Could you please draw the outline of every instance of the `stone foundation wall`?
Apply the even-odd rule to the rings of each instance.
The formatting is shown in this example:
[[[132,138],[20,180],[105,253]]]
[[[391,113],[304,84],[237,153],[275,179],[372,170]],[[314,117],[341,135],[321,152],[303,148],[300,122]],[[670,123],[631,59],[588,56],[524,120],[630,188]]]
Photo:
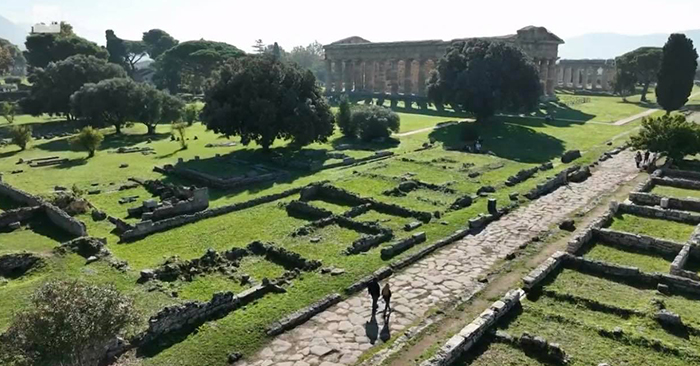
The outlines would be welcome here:
[[[652,178],[653,184],[656,185],[668,186],[677,188],[697,190],[700,189],[700,180],[693,180],[682,178],[656,177],[656,178]]]
[[[84,223],[70,216],[64,211],[57,207],[45,201],[38,197],[4,183],[0,179],[0,196],[8,197],[11,200],[27,206],[41,206],[51,222],[63,230],[75,236],[87,236],[87,231]]]
[[[144,213],[141,219],[145,221],[149,220],[156,221],[180,215],[193,213],[207,209],[209,206],[209,201],[208,188],[204,187],[195,189],[191,198],[179,201],[174,205],[162,205],[158,207],[153,211]]]
[[[579,234],[573,237],[568,243],[566,253],[575,254],[584,246],[589,243],[593,236],[593,230],[602,228],[607,225],[610,224],[618,208],[618,204],[613,201],[609,210],[602,216],[594,221],[585,229]]]
[[[288,173],[282,172],[267,173],[251,177],[243,176],[239,176],[231,178],[222,178],[194,170],[175,165],[166,165],[161,168],[155,166],[154,170],[167,175],[173,175],[200,183],[205,186],[223,189],[234,189],[256,184],[272,180],[277,180],[288,176]]]
[[[598,240],[611,244],[626,247],[662,254],[669,255],[669,254],[676,255],[683,249],[684,245],[679,243],[660,239],[648,236],[616,231],[613,230],[600,228],[600,229],[593,229],[593,237]]]
[[[664,175],[670,177],[695,180],[700,180],[700,172],[684,170],[670,169],[666,168],[663,172]]]
[[[274,323],[266,329],[266,334],[269,336],[276,336],[294,328],[304,323],[316,315],[336,304],[342,300],[341,294],[335,293],[325,297],[317,302],[309,306],[291,314],[288,316]]]
[[[637,192],[632,192],[629,196],[630,201],[638,205],[655,206],[660,206],[662,203],[662,199],[666,200],[667,207],[671,209],[686,211],[691,211],[700,212],[700,200],[686,198],[688,199],[682,199],[670,197],[664,197],[649,193]]]
[[[426,241],[426,236],[425,232],[420,232],[414,234],[409,237],[399,241],[395,243],[388,247],[381,250],[381,257],[384,261],[404,252],[417,244],[421,243]]]
[[[631,204],[619,203],[618,206],[618,212],[630,214],[644,217],[662,219],[688,224],[696,225],[700,224],[700,215],[682,211],[666,209],[667,210],[647,206],[643,206]]]
[[[581,166],[572,166],[562,171],[552,178],[543,183],[537,185],[536,188],[525,194],[525,197],[531,200],[535,199],[552,192],[568,182],[568,176],[573,173],[579,170]]]
[[[16,209],[11,210],[0,213],[0,229],[4,228],[13,223],[25,221],[30,219],[37,214],[42,212],[42,206],[35,206],[33,207],[23,207]]]
[[[478,342],[480,338],[506,314],[512,309],[520,305],[520,300],[525,297],[525,293],[522,289],[510,290],[501,300],[492,304],[488,309],[483,312],[472,322],[466,326],[457,334],[451,338],[438,350],[434,356],[420,364],[420,366],[448,366],[455,362],[458,358]]]
[[[565,252],[559,252],[559,251],[555,253],[536,268],[523,278],[524,288],[527,292],[528,291],[538,286],[540,282],[546,278],[549,274],[557,270],[560,266],[565,256]]]

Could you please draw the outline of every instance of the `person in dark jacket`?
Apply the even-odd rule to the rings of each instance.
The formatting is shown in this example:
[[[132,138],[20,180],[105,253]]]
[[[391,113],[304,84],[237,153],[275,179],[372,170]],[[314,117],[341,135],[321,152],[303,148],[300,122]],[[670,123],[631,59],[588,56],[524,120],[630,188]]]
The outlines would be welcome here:
[[[371,296],[372,300],[372,313],[374,314],[376,311],[378,307],[377,303],[380,295],[380,286],[376,278],[373,278],[368,284],[367,286],[369,295]]]
[[[391,312],[390,301],[391,297],[391,293],[390,286],[387,282],[383,288],[381,292],[382,297],[385,303],[384,314],[385,318],[386,317],[387,311]]]
[[[643,164],[646,165],[650,162],[649,158],[650,156],[650,152],[648,149],[644,154]]]

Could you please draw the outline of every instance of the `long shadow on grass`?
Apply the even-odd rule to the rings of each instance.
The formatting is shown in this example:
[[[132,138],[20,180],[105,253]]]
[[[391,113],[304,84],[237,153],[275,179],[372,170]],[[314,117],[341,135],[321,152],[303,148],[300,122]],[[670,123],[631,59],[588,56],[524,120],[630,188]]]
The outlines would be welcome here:
[[[113,133],[105,136],[104,140],[100,147],[99,151],[102,151],[122,147],[127,147],[139,144],[150,140],[153,141],[162,140],[170,137],[170,134],[166,133],[148,134],[119,134]],[[46,143],[36,145],[36,148],[47,151],[84,151],[80,148],[69,143],[68,139],[63,139],[55,139]]]
[[[490,151],[499,157],[525,163],[544,163],[562,155],[565,149],[563,141],[544,133],[538,132],[526,125],[498,121],[479,125],[478,132],[483,141],[482,147],[484,151]],[[429,137],[441,142],[446,149],[462,150],[466,144],[462,138],[464,129],[470,122],[464,122],[435,130],[430,133]],[[531,125],[539,123],[534,121],[527,124]]]

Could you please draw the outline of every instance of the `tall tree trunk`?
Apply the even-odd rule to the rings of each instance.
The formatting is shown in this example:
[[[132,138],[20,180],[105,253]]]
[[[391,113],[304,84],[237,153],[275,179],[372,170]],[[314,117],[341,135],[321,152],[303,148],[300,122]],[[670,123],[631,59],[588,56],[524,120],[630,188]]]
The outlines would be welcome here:
[[[121,134],[121,123],[115,123],[114,126],[116,130],[116,134]]]
[[[641,97],[640,101],[643,102],[647,102],[647,100],[646,95],[647,95],[650,82],[648,81],[643,84],[643,88]]]
[[[150,135],[154,135],[156,132],[156,125],[154,124],[147,124],[147,134]],[[184,135],[183,138],[184,140]]]

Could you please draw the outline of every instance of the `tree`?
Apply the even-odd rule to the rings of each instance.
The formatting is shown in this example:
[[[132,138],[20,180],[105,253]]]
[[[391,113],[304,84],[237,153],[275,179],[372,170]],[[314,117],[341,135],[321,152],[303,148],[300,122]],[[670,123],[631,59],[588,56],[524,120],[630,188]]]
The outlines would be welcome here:
[[[14,61],[11,54],[9,49],[0,45],[0,75],[6,73],[11,67],[13,65]]]
[[[635,74],[628,70],[624,70],[618,67],[616,70],[615,77],[612,83],[613,88],[614,92],[622,96],[625,101],[627,96],[634,94],[637,80]]]
[[[12,62],[10,66],[11,74],[16,75],[23,75],[26,67],[27,62],[23,55],[22,51],[15,45],[6,39],[0,38],[0,48],[3,48],[9,52],[12,58]]]
[[[261,54],[265,52],[266,46],[263,42],[262,39],[257,39],[256,41],[255,39],[255,44],[252,46],[256,53]]]
[[[361,105],[352,107],[349,125],[343,132],[344,136],[355,137],[359,137],[364,141],[371,141],[375,139],[384,139],[390,137],[392,132],[398,132],[400,128],[400,118],[398,114],[384,107],[373,105]]]
[[[120,77],[126,77],[126,73],[120,66],[108,63],[107,61],[93,56],[76,55],[58,62],[52,62],[44,69],[35,69],[29,79],[32,84],[30,91],[30,96],[21,102],[24,113],[35,115],[46,113],[53,115],[62,115],[72,120],[70,99],[71,95],[77,91],[86,83],[96,83],[102,80]]]
[[[181,122],[173,122],[171,125],[172,134],[174,135],[178,134],[180,143],[182,150],[187,149],[186,134],[186,130],[188,126],[187,123]]]
[[[0,113],[6,120],[11,125],[14,121],[17,110],[15,109],[17,109],[14,103],[5,101],[4,102],[0,102]]]
[[[631,141],[634,148],[665,153],[674,159],[679,160],[688,155],[693,155],[700,152],[700,127],[689,121],[687,121],[683,115],[676,115],[672,116],[667,114],[656,118],[643,118],[640,132],[636,135],[631,137]]]
[[[71,282],[52,281],[45,284],[36,291],[31,298],[31,307],[16,314],[8,329],[0,341],[0,354],[14,361],[18,365],[95,365],[99,363],[105,346],[128,327],[137,321],[136,313],[131,299],[121,294],[113,285],[97,286],[75,281]]]
[[[290,140],[294,146],[302,146],[315,142],[325,142],[334,130],[334,118],[329,106],[322,95],[322,91],[317,87],[315,78],[311,72],[301,70],[297,65],[280,61],[269,55],[253,55],[238,59],[231,60],[220,71],[205,95],[205,106],[201,114],[202,121],[209,129],[227,136],[240,136],[244,146],[255,140],[267,152],[276,138]]]
[[[32,139],[32,130],[31,126],[27,125],[15,125],[10,128],[10,135],[11,143],[19,146],[21,150],[25,150],[27,146]]]
[[[352,113],[350,104],[349,99],[346,95],[341,95],[338,111],[336,116],[336,120],[337,124],[340,129],[342,134],[347,136],[357,137],[357,130],[356,125],[352,123]]]
[[[187,105],[186,105],[183,111],[183,118],[186,123],[190,126],[199,118],[199,109],[196,104],[189,104]]]
[[[151,59],[155,60],[166,51],[177,45],[180,42],[164,31],[159,29],[152,29],[147,32],[143,33],[142,41],[146,46],[146,50]]]
[[[162,54],[156,61],[154,65],[156,70],[153,79],[159,88],[167,88],[171,93],[186,92],[201,93],[204,80],[208,79],[216,68],[228,59],[243,56],[244,52],[233,46],[225,43],[201,40],[180,43]]]
[[[314,42],[305,47],[301,46],[294,47],[289,54],[288,59],[293,62],[295,62],[302,68],[311,70],[314,74],[316,78],[325,82],[326,80],[326,69],[324,59],[324,54],[323,47],[319,42],[315,41]]]
[[[100,47],[94,43],[80,37],[73,35],[65,36],[61,34],[42,33],[29,35],[25,43],[26,50],[24,54],[29,66],[37,68],[44,68],[51,62],[55,62],[63,60],[75,55],[94,56],[101,59],[107,59],[109,55],[106,49]]]
[[[629,84],[632,77],[634,84],[638,83],[642,84],[641,102],[647,102],[646,96],[648,92],[649,85],[656,80],[661,62],[662,54],[661,49],[657,47],[641,47],[616,58],[616,68],[619,75],[622,75],[624,84],[619,86],[626,91],[630,89]]]
[[[83,148],[88,151],[88,159],[94,156],[96,151],[104,139],[104,135],[97,129],[95,129],[91,126],[86,126],[76,135],[70,138],[69,142],[73,145],[78,147]]]
[[[101,81],[96,84],[92,83],[86,84],[71,97],[72,109],[77,116],[88,119],[97,127],[105,125],[111,125],[115,127],[117,133],[121,133],[121,128],[127,121],[142,123],[148,127],[148,134],[154,134],[157,123],[169,123],[180,119],[182,109],[184,105],[180,99],[158,90],[149,84],[139,83],[127,78],[116,78]]]
[[[537,69],[522,51],[515,47],[504,43],[485,40],[456,41],[448,47],[444,56],[438,61],[436,70],[431,75],[428,87],[428,95],[433,102],[440,105],[448,103],[456,110],[471,112],[477,117],[477,121],[484,121],[500,110],[511,111],[533,110],[538,104],[542,92]]]
[[[106,38],[107,50],[110,52],[109,61],[122,66],[127,72],[129,76],[133,78],[136,68],[136,64],[146,55],[147,45],[142,41],[136,41],[124,40],[116,36],[113,30],[106,30]]]
[[[666,43],[663,48],[663,56],[656,89],[657,102],[669,113],[674,110],[677,110],[687,103],[693,87],[694,76],[698,66],[697,60],[698,54],[693,45],[693,41],[682,34],[672,34]]]

